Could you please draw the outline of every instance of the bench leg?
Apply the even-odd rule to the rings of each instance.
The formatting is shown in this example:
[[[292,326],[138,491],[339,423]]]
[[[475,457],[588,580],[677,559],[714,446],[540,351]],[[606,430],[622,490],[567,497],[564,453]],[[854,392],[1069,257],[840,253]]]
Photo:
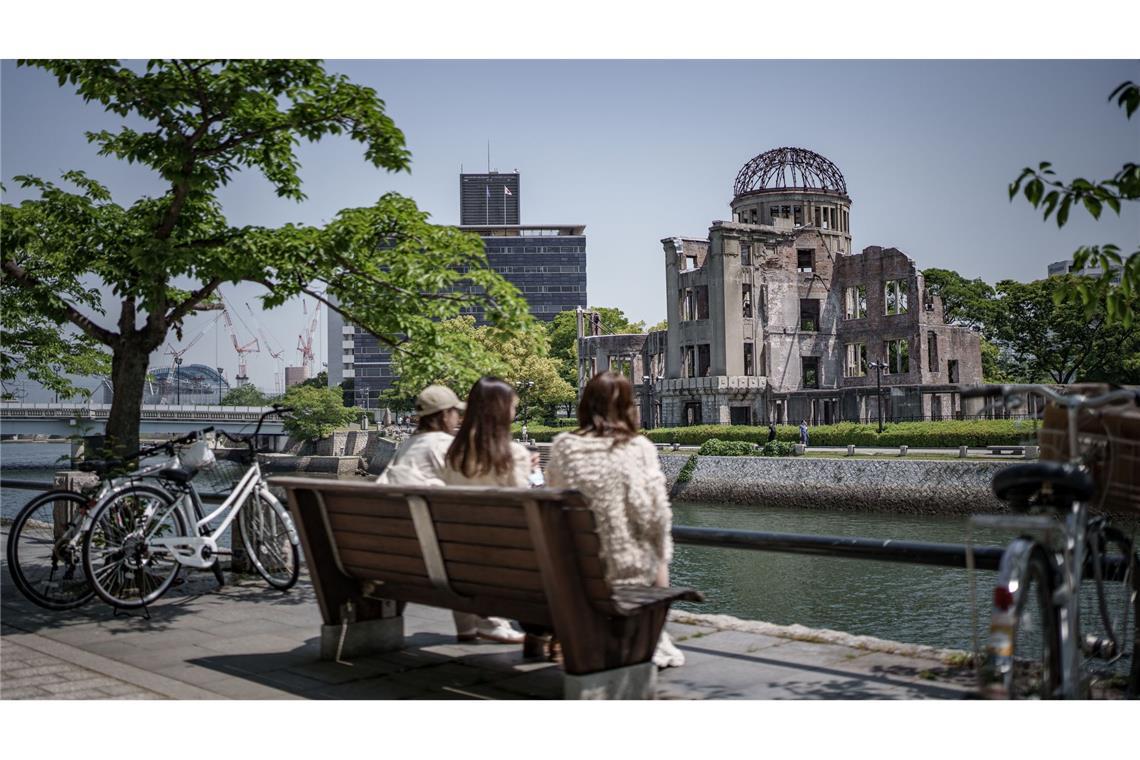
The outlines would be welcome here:
[[[341,660],[346,660],[369,655],[402,649],[404,645],[404,617],[396,616],[342,624],[321,625],[320,660]]]
[[[564,699],[602,700],[654,699],[656,690],[657,668],[651,661],[582,675],[565,674],[564,679]]]

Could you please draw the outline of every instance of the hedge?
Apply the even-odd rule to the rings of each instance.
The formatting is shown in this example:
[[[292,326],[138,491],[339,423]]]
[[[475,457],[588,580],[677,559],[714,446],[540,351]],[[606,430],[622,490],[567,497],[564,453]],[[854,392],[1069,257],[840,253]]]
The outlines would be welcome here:
[[[809,428],[809,443],[818,446],[844,446],[848,445],[894,447],[901,445],[936,448],[955,448],[959,446],[1014,445],[1030,442],[1035,438],[1036,428],[1032,422],[1008,420],[944,420],[885,424],[881,436],[877,431],[877,423],[840,423]],[[674,443],[699,446],[712,439],[724,442],[739,441],[764,445],[768,440],[768,427],[717,425],[697,425],[677,428],[659,428],[641,432],[654,442],[663,444]],[[572,428],[554,427],[536,424],[527,426],[530,437],[537,442],[549,442],[556,435]],[[798,426],[777,426],[777,440],[790,443],[800,442]],[[517,434],[520,425],[513,428]]]
[[[711,439],[704,442],[697,453],[703,456],[753,456],[759,453],[755,444],[742,441],[725,441],[717,439]]]

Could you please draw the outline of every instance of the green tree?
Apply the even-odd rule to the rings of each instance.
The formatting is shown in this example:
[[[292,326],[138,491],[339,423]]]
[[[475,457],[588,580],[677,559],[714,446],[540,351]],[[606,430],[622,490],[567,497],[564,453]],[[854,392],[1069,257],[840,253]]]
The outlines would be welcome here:
[[[292,437],[303,440],[315,440],[326,437],[335,430],[348,424],[364,413],[360,409],[344,406],[341,391],[335,388],[319,388],[299,384],[288,389],[282,400],[283,405],[293,408],[293,412],[287,415],[284,420],[284,429]]]
[[[667,319],[664,319],[659,322],[651,326],[647,327],[645,331],[648,333],[659,331],[664,331],[668,329],[668,323]]]
[[[531,407],[570,402],[575,398],[575,389],[559,375],[558,364],[549,355],[548,338],[541,325],[532,321],[527,329],[514,334],[506,334],[489,326],[476,326],[473,317],[465,316],[444,322],[436,335],[446,349],[426,362],[417,357],[430,355],[423,351],[396,358],[395,370],[399,377],[391,395],[395,398],[412,398],[426,385],[437,383],[448,385],[463,399],[474,382],[484,375],[497,376],[514,386]],[[454,353],[450,346],[474,347],[465,353]],[[449,361],[440,361],[439,356],[450,357]]]
[[[1119,216],[1122,203],[1140,201],[1140,164],[1127,160],[1111,179],[1094,181],[1078,178],[1067,183],[1057,178],[1050,162],[1041,162],[1036,169],[1027,166],[1009,188],[1011,202],[1021,190],[1030,204],[1043,210],[1043,217],[1046,221],[1056,212],[1055,220],[1059,228],[1065,226],[1073,207],[1083,207],[1094,219],[1098,219],[1106,206]],[[1121,323],[1127,328],[1133,324],[1140,294],[1140,248],[1125,257],[1115,244],[1081,246],[1073,255],[1073,269],[1079,270],[1087,266],[1098,267],[1102,272],[1099,277],[1069,280],[1066,287],[1055,292],[1058,301],[1067,300],[1080,303],[1090,319],[1101,309],[1108,323]],[[1116,88],[1109,96],[1109,103],[1115,99],[1129,120],[1140,105],[1140,86],[1128,80]],[[1114,281],[1117,275],[1114,269],[1118,269],[1119,282]]]
[[[247,384],[232,388],[222,397],[221,406],[266,406],[271,402],[272,397],[264,393],[251,384]]]
[[[953,270],[930,268],[922,271],[928,293],[941,297],[946,324],[964,326],[981,333],[980,345],[983,379],[987,382],[1008,382],[1012,379],[998,347],[992,343],[989,328],[996,318],[998,311],[997,294],[994,287],[979,278],[969,280]]]
[[[317,298],[371,332],[398,355],[438,349],[438,323],[478,303],[498,330],[519,329],[527,309],[516,289],[489,268],[480,238],[457,229],[432,225],[411,200],[389,192],[370,207],[341,210],[327,226],[234,227],[223,216],[215,194],[244,169],[260,173],[281,197],[303,201],[296,144],[340,135],[362,144],[365,160],[388,171],[406,171],[411,161],[403,138],[374,90],[325,71],[321,62],[304,60],[148,61],[140,71],[111,60],[38,60],[20,62],[52,73],[59,83],[124,120],[119,130],[86,133],[100,153],[150,168],[167,186],[161,197],[143,197],[126,206],[115,203],[106,188],[78,171],[62,175],[70,190],[36,177],[16,177],[17,184],[39,195],[16,206],[3,204],[0,225],[4,298],[18,291],[27,305],[27,317],[5,311],[4,355],[20,355],[9,334],[25,334],[39,322],[77,327],[88,345],[109,348],[114,398],[106,428],[108,438],[124,450],[136,448],[147,357],[225,282],[252,281],[267,287],[262,305],[270,309],[302,293]],[[103,285],[76,297],[92,279]],[[114,327],[100,323],[105,314]]]
[[[1122,383],[1138,382],[1140,367],[1140,325],[1126,327],[1121,323],[1108,323],[1104,303],[1089,318],[1082,304],[1072,301],[1058,301],[1055,297],[1057,293],[1073,286],[1074,277],[1049,277],[1029,284],[1004,280],[995,287],[999,297],[994,320],[988,329],[1003,352],[1012,374],[1016,379],[1029,382],[1049,381],[1059,383],[1095,380]]]
[[[318,388],[324,388],[328,387],[328,373],[326,370],[322,370],[314,377],[308,379],[299,384],[302,385]]]

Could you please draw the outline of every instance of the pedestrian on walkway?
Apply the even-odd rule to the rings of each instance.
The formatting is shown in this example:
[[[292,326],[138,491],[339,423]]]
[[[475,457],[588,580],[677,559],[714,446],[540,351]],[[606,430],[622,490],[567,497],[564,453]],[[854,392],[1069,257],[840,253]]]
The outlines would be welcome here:
[[[631,385],[624,376],[609,371],[596,375],[584,388],[578,411],[578,428],[553,439],[546,478],[550,486],[576,489],[584,493],[596,517],[606,578],[611,585],[669,585],[669,565],[674,550],[671,535],[672,515],[664,477],[655,446],[638,432],[637,414]],[[652,660],[659,668],[684,665],[684,655],[663,630]]]
[[[799,429],[800,435],[800,441],[806,449],[809,443],[809,429],[806,419],[801,421],[801,424]]]
[[[774,422],[770,422],[768,426],[768,434],[767,441],[770,442],[775,441],[777,437],[777,430]]]

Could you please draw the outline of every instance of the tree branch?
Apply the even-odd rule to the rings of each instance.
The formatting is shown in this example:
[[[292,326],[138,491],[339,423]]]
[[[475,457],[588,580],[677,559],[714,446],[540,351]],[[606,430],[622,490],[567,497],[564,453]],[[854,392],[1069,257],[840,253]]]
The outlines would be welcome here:
[[[91,338],[110,347],[114,346],[119,340],[119,335],[98,325],[58,296],[53,294],[58,301],[57,307],[61,310],[67,320],[78,327]],[[32,291],[38,288],[48,288],[48,286],[11,260],[5,260],[2,264],[3,272],[13,279],[18,285],[28,291]]]
[[[219,278],[215,278],[199,289],[191,292],[187,298],[175,305],[167,315],[165,320],[167,325],[174,324],[182,319],[222,284],[223,280]]]

